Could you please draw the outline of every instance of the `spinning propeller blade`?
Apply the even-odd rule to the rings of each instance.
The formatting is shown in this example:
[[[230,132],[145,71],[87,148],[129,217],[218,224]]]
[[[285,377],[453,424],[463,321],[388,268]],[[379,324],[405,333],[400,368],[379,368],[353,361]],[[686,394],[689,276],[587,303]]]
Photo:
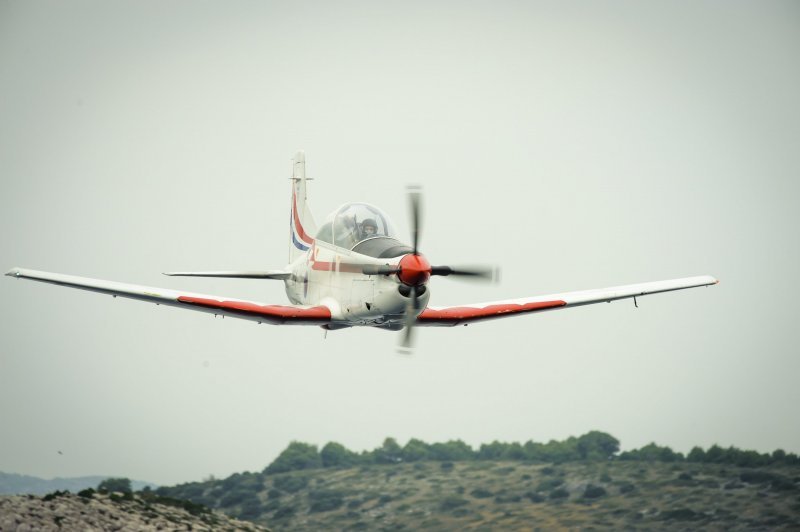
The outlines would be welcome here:
[[[416,322],[416,318],[420,311],[420,296],[425,293],[425,286],[430,276],[453,276],[480,281],[497,281],[499,277],[499,268],[491,266],[457,267],[443,266],[431,266],[419,253],[419,245],[422,221],[422,191],[420,185],[407,186],[407,192],[409,204],[412,254],[404,257],[398,266],[364,266],[364,273],[370,275],[381,274],[386,275],[397,274],[400,281],[409,286],[409,300],[406,306],[403,336],[400,343],[402,352],[410,352],[413,347],[413,328]]]
[[[489,281],[494,282],[499,280],[499,268],[492,266],[454,267],[444,266],[432,266],[431,271],[431,276],[458,276],[468,278],[472,280],[483,281]]]
[[[419,230],[421,225],[421,208],[422,196],[421,187],[418,185],[409,185],[407,188],[408,199],[409,199],[411,231],[411,240],[414,255],[418,255]]]

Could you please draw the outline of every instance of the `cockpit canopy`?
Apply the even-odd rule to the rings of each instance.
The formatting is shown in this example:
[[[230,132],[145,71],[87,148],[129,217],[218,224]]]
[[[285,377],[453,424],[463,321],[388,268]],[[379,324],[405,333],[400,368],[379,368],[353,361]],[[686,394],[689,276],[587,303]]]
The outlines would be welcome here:
[[[361,242],[371,238],[383,237],[396,238],[396,233],[392,224],[387,215],[377,207],[364,203],[348,203],[341,206],[328,217],[317,232],[316,239],[340,247],[351,249]]]

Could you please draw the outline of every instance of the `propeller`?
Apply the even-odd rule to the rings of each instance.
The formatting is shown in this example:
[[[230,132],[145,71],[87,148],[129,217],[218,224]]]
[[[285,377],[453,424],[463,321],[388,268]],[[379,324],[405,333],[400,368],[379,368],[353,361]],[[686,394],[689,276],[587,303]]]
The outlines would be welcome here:
[[[421,225],[421,209],[422,197],[421,186],[417,185],[408,185],[407,192],[409,201],[410,213],[411,232],[413,255],[418,255],[419,230]]]
[[[419,309],[419,294],[417,286],[412,286],[409,299],[406,308],[404,323],[403,336],[400,345],[400,352],[404,354],[411,354],[414,345],[413,340],[413,329]]]
[[[482,266],[466,267],[431,266],[425,257],[419,254],[419,244],[422,222],[422,191],[419,185],[411,185],[407,190],[410,214],[411,241],[412,253],[404,256],[396,266],[364,266],[364,273],[374,275],[389,275],[396,274],[408,291],[408,301],[406,307],[403,336],[401,340],[401,352],[408,353],[413,349],[413,330],[417,316],[421,309],[420,298],[426,291],[426,284],[431,276],[451,276],[480,281],[497,281],[499,277],[499,270],[495,267]]]

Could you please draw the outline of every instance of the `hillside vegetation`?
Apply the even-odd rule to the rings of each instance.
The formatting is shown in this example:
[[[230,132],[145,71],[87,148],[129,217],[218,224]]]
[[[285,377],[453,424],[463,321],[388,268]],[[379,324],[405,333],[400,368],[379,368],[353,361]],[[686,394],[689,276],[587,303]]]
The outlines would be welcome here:
[[[189,500],[277,530],[502,530],[571,527],[658,529],[800,529],[800,465],[796,456],[779,451],[769,454],[714,446],[707,450],[696,448],[687,456],[653,444],[620,455],[618,441],[607,433],[595,432],[560,442],[512,444],[493,442],[474,450],[459,440],[434,445],[412,439],[403,447],[390,437],[376,450],[356,454],[333,442],[318,450],[316,446],[295,441],[262,472],[240,473],[226,478],[159,488],[157,494]]]

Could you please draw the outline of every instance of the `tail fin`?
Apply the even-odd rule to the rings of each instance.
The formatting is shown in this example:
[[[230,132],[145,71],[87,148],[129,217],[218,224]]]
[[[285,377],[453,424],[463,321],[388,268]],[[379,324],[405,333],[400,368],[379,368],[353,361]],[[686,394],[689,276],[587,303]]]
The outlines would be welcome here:
[[[292,182],[292,193],[290,217],[290,250],[289,259],[291,263],[308,250],[313,243],[317,228],[307,203],[305,164],[304,151],[298,151],[293,159]]]

